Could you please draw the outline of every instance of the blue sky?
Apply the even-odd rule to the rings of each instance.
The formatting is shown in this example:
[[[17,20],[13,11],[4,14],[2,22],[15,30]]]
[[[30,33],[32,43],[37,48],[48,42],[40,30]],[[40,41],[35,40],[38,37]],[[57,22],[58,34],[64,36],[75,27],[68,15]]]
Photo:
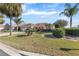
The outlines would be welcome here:
[[[61,16],[59,16],[59,13],[64,10],[64,3],[25,3],[27,4],[23,4],[22,7],[23,10],[22,15],[22,20],[26,23],[49,23],[53,24],[56,20],[61,19],[67,20],[69,22],[69,19],[63,15]],[[79,13],[78,11],[77,16],[76,14],[73,18],[73,26],[75,26],[79,25]],[[9,19],[7,17],[3,19],[6,20],[6,19],[8,20],[4,23],[9,23]],[[69,23],[68,25],[67,27],[69,27]],[[73,3],[72,5],[74,5]],[[14,23],[13,22],[13,24],[14,24]]]

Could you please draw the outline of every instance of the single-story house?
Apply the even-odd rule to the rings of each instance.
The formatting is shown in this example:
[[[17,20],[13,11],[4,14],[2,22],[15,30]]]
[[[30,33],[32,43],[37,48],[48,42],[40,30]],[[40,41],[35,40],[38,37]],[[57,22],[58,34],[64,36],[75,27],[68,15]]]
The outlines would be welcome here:
[[[2,24],[0,24],[0,31],[4,29],[4,25]]]
[[[50,24],[43,23],[40,23],[36,24],[24,24],[20,25],[21,30],[24,31],[29,28],[31,28],[37,30],[43,30],[52,29],[52,26],[51,28]]]

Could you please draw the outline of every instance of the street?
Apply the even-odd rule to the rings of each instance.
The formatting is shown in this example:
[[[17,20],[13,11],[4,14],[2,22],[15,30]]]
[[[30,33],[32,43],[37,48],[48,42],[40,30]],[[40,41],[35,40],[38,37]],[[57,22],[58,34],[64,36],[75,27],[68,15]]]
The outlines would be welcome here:
[[[0,56],[9,56],[9,55],[0,49]]]

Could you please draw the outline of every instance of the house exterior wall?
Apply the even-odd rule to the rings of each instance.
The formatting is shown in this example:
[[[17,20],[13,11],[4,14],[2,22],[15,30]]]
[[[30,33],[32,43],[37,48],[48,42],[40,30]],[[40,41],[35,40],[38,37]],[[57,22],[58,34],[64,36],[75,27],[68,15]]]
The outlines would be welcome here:
[[[4,25],[2,24],[0,24],[0,31],[4,29]]]
[[[52,29],[51,26],[47,26],[46,24],[40,24],[42,23],[38,24],[24,24],[20,26],[21,30],[24,31],[29,28],[30,28],[37,30],[41,30]]]

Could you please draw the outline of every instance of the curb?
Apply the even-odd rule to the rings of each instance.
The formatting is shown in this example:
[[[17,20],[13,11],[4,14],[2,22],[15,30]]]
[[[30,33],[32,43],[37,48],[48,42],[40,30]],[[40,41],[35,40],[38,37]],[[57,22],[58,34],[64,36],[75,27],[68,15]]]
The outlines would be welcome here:
[[[28,52],[19,50],[19,53],[23,54],[25,56],[49,56],[47,55],[46,55],[38,53]]]

